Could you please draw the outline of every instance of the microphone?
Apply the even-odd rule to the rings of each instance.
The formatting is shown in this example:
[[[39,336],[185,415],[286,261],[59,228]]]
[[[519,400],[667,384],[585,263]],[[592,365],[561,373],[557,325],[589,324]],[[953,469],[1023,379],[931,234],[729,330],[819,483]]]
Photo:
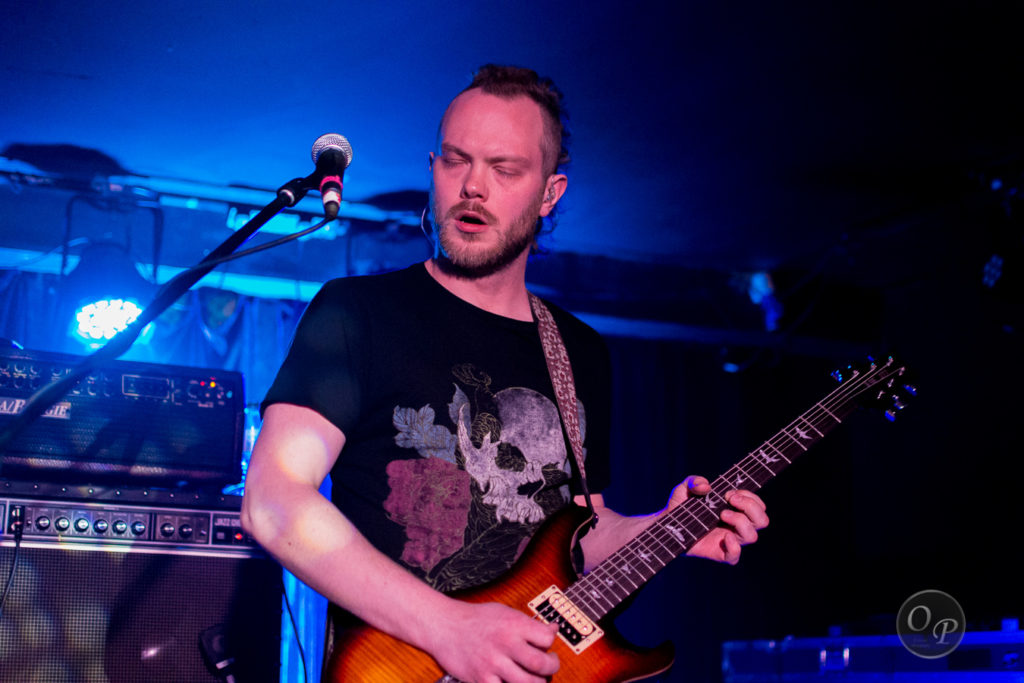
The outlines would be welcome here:
[[[311,155],[317,170],[308,178],[319,188],[324,206],[325,217],[332,219],[336,217],[339,210],[343,185],[342,174],[352,161],[353,153],[351,146],[347,139],[342,135],[330,133],[320,136],[313,145]]]

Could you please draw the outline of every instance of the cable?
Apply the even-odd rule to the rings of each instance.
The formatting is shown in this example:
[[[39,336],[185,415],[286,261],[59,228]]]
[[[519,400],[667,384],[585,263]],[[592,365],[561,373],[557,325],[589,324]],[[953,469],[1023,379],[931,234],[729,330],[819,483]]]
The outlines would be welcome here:
[[[209,268],[278,246],[302,237],[318,230],[334,219],[326,218],[316,224],[303,230],[283,236],[275,240],[240,251],[212,260],[207,260],[178,273],[172,280],[202,268]]]
[[[20,506],[12,506],[10,511],[11,525],[13,532],[15,543],[14,554],[10,571],[2,595],[0,595],[0,619],[2,619],[4,605],[11,589],[20,555],[20,546],[23,534],[23,521],[24,507]]]
[[[32,420],[95,368],[119,356],[131,346],[147,324],[178,298],[183,291],[178,285],[184,282],[186,291],[198,278],[191,277],[197,272],[208,272],[218,265],[292,241],[321,228],[331,220],[326,218],[309,228],[249,249],[215,258],[208,258],[176,275],[162,286],[137,319],[102,347],[88,356],[69,373],[41,388],[29,398],[18,415],[0,430],[0,453],[4,450],[14,437]],[[232,237],[215,250],[211,255],[233,246],[231,241],[238,236],[237,231]],[[273,204],[265,208],[263,212],[270,212],[275,209]],[[65,248],[64,259],[68,255]],[[0,469],[3,463],[0,459]]]
[[[41,261],[55,252],[65,247],[65,244],[59,244],[46,251],[27,258],[11,266],[12,269],[19,271],[29,265]],[[83,237],[70,240],[67,245],[69,247],[77,246],[81,244],[86,244],[92,241],[88,238]]]
[[[281,586],[283,598],[292,628],[300,658],[302,666],[303,676],[303,681],[308,683],[308,672],[304,652],[299,634],[288,596],[286,586],[284,580],[284,574],[282,571],[281,578]]]

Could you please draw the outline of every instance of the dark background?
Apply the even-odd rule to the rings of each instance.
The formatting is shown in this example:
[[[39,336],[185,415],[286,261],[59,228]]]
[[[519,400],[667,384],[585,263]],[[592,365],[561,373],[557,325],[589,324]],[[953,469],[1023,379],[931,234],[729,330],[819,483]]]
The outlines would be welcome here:
[[[432,3],[344,4],[109,4],[101,8],[59,1],[47,7],[7,2],[0,32],[0,164],[0,250],[5,300],[0,333],[33,348],[72,350],[54,319],[62,248],[73,258],[97,240],[123,243],[142,266],[185,266],[226,237],[229,211],[258,205],[241,187],[266,191],[310,169],[305,150],[324,131],[343,132],[352,142],[356,157],[346,176],[346,221],[333,238],[296,243],[229,266],[228,274],[269,277],[250,287],[224,276],[207,287],[232,291],[244,315],[210,322],[209,295],[184,300],[169,331],[193,320],[190,335],[170,334],[139,357],[243,370],[252,403],[266,390],[307,290],[327,278],[403,266],[427,255],[416,224],[427,195],[426,159],[444,106],[477,65],[489,61],[526,64],[552,77],[566,93],[573,133],[569,191],[559,225],[529,272],[531,287],[587,319],[608,337],[616,369],[616,481],[605,497],[622,512],[652,512],[686,474],[721,472],[831,390],[830,372],[871,353],[907,364],[921,393],[894,425],[866,412],[844,425],[764,492],[772,522],[736,568],[685,559],[671,566],[639,598],[621,625],[638,642],[676,641],[681,659],[669,680],[710,680],[718,675],[721,640],[825,634],[831,625],[866,634],[894,633],[894,615],[907,596],[927,588],[943,589],[961,601],[972,629],[998,629],[1002,618],[1020,616],[1020,433],[1024,239],[1019,196],[1023,181],[1021,3],[668,3],[494,2],[455,8]],[[773,330],[746,291],[753,272],[770,273],[782,314]],[[156,250],[153,211],[138,204],[155,201],[165,228]],[[999,280],[982,282],[993,255],[1003,259]]]

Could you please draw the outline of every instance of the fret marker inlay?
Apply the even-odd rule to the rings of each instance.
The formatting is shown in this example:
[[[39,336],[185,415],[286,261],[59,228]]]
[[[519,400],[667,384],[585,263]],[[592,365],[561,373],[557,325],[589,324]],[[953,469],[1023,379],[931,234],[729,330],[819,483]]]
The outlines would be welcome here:
[[[670,525],[666,525],[666,530],[668,530],[679,542],[684,544],[687,543],[687,539],[681,531],[677,527]]]

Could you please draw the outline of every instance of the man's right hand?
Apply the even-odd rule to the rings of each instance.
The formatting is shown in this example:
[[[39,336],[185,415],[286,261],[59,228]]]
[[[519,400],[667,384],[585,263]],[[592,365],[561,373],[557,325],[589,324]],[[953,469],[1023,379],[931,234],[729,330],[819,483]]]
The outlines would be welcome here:
[[[324,417],[305,407],[276,403],[265,410],[263,426],[250,461],[242,510],[243,528],[290,571],[315,590],[369,624],[430,654],[446,672],[467,683],[539,683],[558,669],[558,657],[546,651],[554,642],[556,626],[545,624],[502,604],[470,604],[442,595],[372,546],[351,522],[318,489],[336,461],[345,441],[344,434]]]
[[[466,683],[542,683],[559,670],[559,660],[556,654],[548,651],[554,643],[558,626],[540,622],[512,608],[496,603],[474,604],[455,601],[453,607],[440,622],[434,632],[436,636],[428,645],[428,650],[445,672]]]

